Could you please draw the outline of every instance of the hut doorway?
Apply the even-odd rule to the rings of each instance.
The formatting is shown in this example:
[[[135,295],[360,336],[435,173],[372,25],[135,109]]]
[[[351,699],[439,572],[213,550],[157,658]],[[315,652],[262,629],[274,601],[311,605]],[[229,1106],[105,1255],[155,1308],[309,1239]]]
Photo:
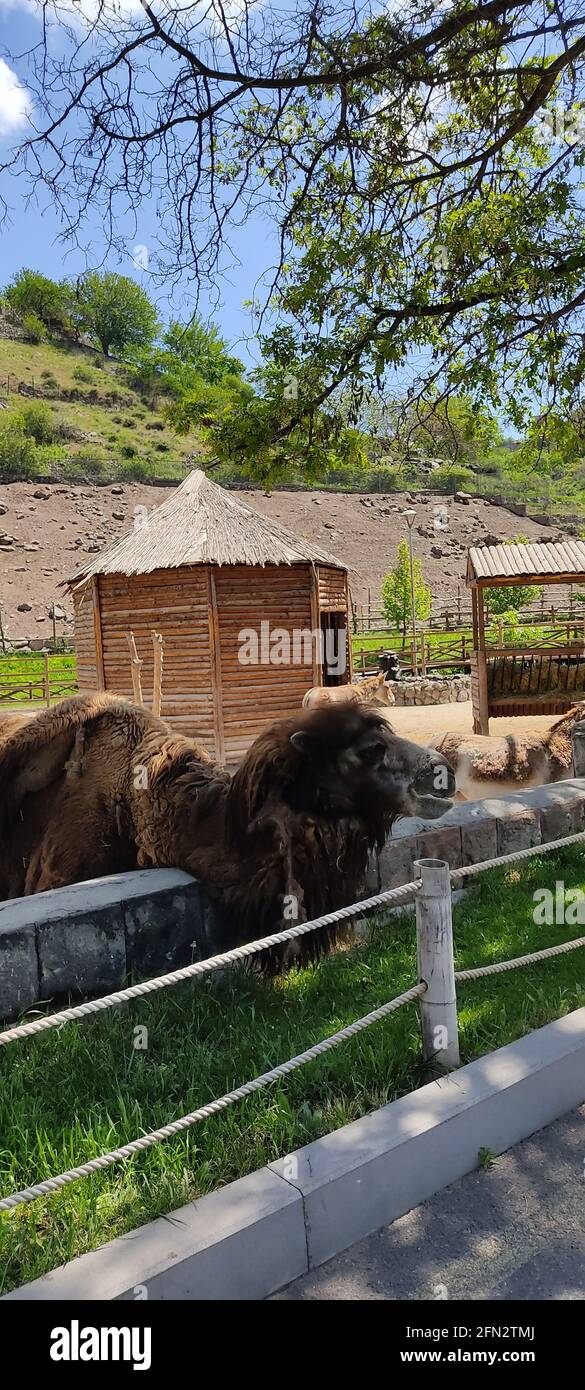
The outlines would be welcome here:
[[[322,641],[322,678],[321,685],[326,686],[336,686],[345,684],[347,680],[346,659],[347,637],[347,621],[345,613],[337,611],[320,611],[320,622]]]

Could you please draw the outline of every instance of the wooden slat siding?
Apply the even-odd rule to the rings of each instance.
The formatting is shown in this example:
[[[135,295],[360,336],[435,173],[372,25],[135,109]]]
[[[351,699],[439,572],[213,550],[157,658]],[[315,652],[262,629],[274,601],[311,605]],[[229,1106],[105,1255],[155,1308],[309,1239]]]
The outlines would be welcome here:
[[[77,662],[77,676],[79,689],[81,693],[94,692],[98,686],[98,674],[93,603],[90,586],[86,585],[74,595],[74,637]]]
[[[347,596],[346,592],[347,572],[342,569],[328,568],[317,566],[318,577],[319,605],[321,611],[341,611],[347,614]]]
[[[312,565],[310,573],[310,593],[311,627],[315,632],[320,629],[319,592],[319,581],[316,567]],[[319,651],[315,642],[313,648],[312,683],[312,687],[322,686],[323,680],[323,666],[319,659]]]
[[[208,615],[207,577],[205,566],[189,569],[155,573],[141,576],[100,576],[100,589],[105,679],[107,689],[132,696],[132,684],[126,634],[131,628],[135,637],[138,654],[143,661],[142,682],[145,705],[151,707],[154,673],[153,650],[151,635],[153,629],[161,633],[164,640],[164,670],[161,715],[182,733],[196,737],[209,751],[215,751],[215,738],[211,648]]]
[[[225,764],[225,752],[222,691],[221,652],[215,576],[212,567],[206,567],[207,585],[208,621],[210,640],[211,671],[214,727],[215,755],[221,764]]]
[[[273,721],[299,712],[303,696],[312,683],[312,662],[278,666],[273,664],[243,665],[237,660],[242,629],[252,628],[260,634],[260,621],[270,623],[270,629],[283,628],[292,635],[293,628],[312,630],[311,611],[311,565],[300,566],[267,566],[262,569],[247,567],[222,567],[215,570],[221,658],[222,696],[226,761],[231,764],[239,760],[256,737]]]

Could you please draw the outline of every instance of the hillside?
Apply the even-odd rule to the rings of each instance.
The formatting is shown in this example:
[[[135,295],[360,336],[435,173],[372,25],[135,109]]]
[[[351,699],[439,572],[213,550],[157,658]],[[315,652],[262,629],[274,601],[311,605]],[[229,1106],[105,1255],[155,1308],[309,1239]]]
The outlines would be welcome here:
[[[556,527],[547,527],[525,517],[520,520],[507,510],[475,498],[464,504],[454,498],[407,494],[375,495],[317,492],[278,492],[268,496],[251,490],[237,496],[263,514],[275,518],[299,535],[319,543],[349,566],[352,597],[358,608],[366,606],[370,589],[373,607],[378,608],[381,580],[393,562],[397,544],[407,529],[400,513],[412,502],[416,509],[414,547],[437,604],[456,603],[457,585],[464,586],[467,546],[482,540],[516,537],[519,532],[534,540],[556,540],[560,534]],[[76,570],[83,556],[102,549],[132,526],[136,508],[157,507],[167,495],[161,488],[131,482],[95,487],[61,484],[41,486],[32,482],[0,485],[0,602],[5,633],[10,639],[48,638],[53,628],[47,612],[53,602],[62,606],[68,621],[58,623],[58,631],[71,631],[71,607],[58,584]],[[447,530],[437,530],[434,524],[437,505],[446,508]]]
[[[34,399],[43,401],[51,413],[55,434],[54,442],[40,452],[40,459],[27,471],[30,477],[49,473],[55,478],[74,481],[127,478],[164,477],[183,477],[183,459],[193,453],[193,440],[178,437],[167,425],[156,405],[127,385],[123,368],[90,349],[64,342],[34,345],[20,338],[1,336],[0,341],[0,403],[2,424]]]

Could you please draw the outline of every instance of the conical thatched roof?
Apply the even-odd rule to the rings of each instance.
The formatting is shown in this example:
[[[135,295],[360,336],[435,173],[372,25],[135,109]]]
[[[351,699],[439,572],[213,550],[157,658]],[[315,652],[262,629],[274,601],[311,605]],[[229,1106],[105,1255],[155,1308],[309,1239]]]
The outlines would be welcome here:
[[[138,526],[77,571],[66,583],[77,584],[95,575],[110,574],[136,575],[166,569],[202,564],[265,566],[314,562],[345,569],[338,560],[309,542],[297,537],[277,522],[261,516],[237,499],[236,495],[213,483],[201,470],[192,473],[165,502],[148,514],[145,525]]]

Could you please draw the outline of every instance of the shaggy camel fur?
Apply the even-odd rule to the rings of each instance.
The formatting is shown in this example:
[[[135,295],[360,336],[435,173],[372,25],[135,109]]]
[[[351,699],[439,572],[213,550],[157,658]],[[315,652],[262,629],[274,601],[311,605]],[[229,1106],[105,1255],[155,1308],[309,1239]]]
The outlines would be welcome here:
[[[312,708],[335,703],[365,704],[367,703],[391,706],[395,704],[395,697],[385,679],[385,673],[382,672],[375,676],[365,678],[359,682],[333,687],[313,687],[305,694],[302,704],[303,708]]]
[[[495,789],[516,789],[520,786],[532,786],[554,782],[572,776],[572,751],[571,732],[574,725],[585,717],[585,703],[571,708],[545,732],[530,734],[512,734],[499,736],[449,733],[432,741],[429,746],[442,753],[455,772],[457,791],[466,796],[479,798],[493,794]]]
[[[305,920],[360,897],[369,848],[384,841],[393,820],[400,814],[442,815],[455,781],[443,758],[395,735],[382,715],[369,708],[341,706],[305,713],[270,727],[255,741],[232,778],[192,740],[179,735],[147,710],[105,693],[66,701],[16,728],[0,719],[0,898],[18,896],[137,867],[178,867],[201,879],[218,908],[220,945],[228,946],[273,932],[295,919]],[[318,943],[309,935],[303,945],[305,958],[326,947],[336,936],[330,928]]]

